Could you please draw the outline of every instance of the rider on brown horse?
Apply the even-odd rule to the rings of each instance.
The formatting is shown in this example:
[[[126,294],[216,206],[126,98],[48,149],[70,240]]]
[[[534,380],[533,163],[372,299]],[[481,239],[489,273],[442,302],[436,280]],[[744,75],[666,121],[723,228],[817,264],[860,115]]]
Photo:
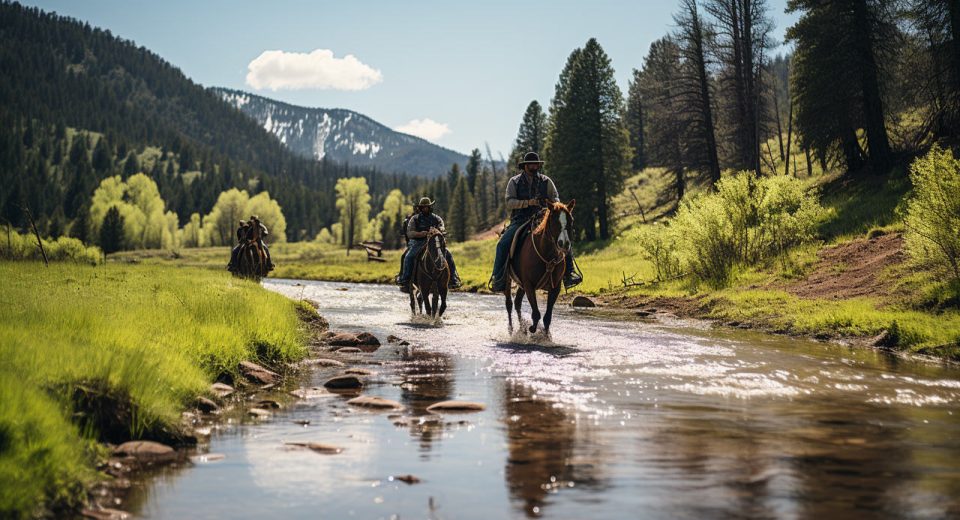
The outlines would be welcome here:
[[[406,222],[405,235],[408,241],[406,250],[401,258],[401,272],[397,279],[398,284],[403,292],[410,292],[410,278],[413,271],[413,267],[431,229],[435,229],[441,232],[445,232],[443,219],[431,211],[435,201],[431,201],[428,197],[423,197],[414,208],[415,212]],[[446,260],[451,270],[450,288],[457,288],[462,285],[454,263],[453,258],[449,250],[444,250]]]
[[[560,202],[559,194],[552,180],[539,172],[544,163],[536,152],[527,152],[518,164],[521,171],[509,180],[506,190],[506,206],[511,212],[511,221],[501,236],[497,245],[491,285],[491,291],[500,292],[505,290],[506,282],[506,264],[513,238],[519,228],[537,214],[541,207],[541,200]],[[582,278],[574,272],[572,251],[566,255],[565,273],[563,283],[568,290],[582,282]]]
[[[238,245],[234,247],[231,253],[231,258],[227,268],[231,272],[237,271],[238,265],[238,256],[242,245],[253,238],[255,234],[259,244],[262,248],[267,258],[267,272],[274,269],[269,249],[263,241],[263,237],[267,236],[269,233],[265,225],[259,219],[256,215],[250,217],[249,221],[239,221],[239,226],[236,232],[236,236],[238,241]]]

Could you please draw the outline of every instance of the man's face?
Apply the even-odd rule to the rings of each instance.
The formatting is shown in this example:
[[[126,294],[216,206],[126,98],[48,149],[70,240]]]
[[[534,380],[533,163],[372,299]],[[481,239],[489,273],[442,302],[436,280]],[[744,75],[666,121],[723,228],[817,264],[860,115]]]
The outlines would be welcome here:
[[[540,164],[536,163],[528,163],[523,166],[525,167],[524,168],[525,172],[532,175],[537,173],[540,169]]]
[[[433,209],[429,206],[420,206],[420,213],[425,214],[429,214],[431,211]]]

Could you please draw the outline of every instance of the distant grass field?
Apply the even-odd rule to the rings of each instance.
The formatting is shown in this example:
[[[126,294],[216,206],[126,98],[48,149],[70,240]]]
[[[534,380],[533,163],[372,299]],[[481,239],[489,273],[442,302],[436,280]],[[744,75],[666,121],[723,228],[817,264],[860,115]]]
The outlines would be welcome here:
[[[0,276],[4,281],[4,296],[0,301],[0,451],[0,518],[32,517],[41,507],[77,503],[84,483],[93,478],[97,433],[91,424],[82,428],[72,420],[71,395],[78,385],[127,400],[134,408],[126,427],[134,438],[177,423],[182,409],[198,395],[205,393],[211,381],[222,372],[234,372],[242,359],[259,359],[267,364],[295,360],[305,355],[305,336],[296,314],[296,303],[252,283],[207,270],[110,263],[99,267],[64,263],[0,262]]]

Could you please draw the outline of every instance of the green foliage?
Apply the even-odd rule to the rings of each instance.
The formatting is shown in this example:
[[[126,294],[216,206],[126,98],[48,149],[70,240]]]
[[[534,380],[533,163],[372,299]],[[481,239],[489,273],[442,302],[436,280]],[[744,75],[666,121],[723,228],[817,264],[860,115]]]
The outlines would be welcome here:
[[[166,205],[161,197],[156,183],[145,174],[139,173],[129,177],[125,183],[119,176],[109,177],[103,180],[93,194],[90,207],[90,225],[94,236],[102,237],[101,228],[109,211],[115,208],[122,218],[123,230],[123,239],[120,248],[177,248],[177,217],[173,212],[165,211]]]
[[[102,258],[101,250],[94,246],[87,246],[77,239],[63,236],[54,239],[42,239],[43,247],[49,261],[64,261],[95,265],[101,262]],[[42,260],[42,256],[33,234],[22,234],[7,229],[0,232],[0,258],[8,260]]]
[[[340,218],[339,222],[342,227],[342,235],[341,239],[343,244],[349,246],[357,242],[361,237],[367,225],[371,208],[369,189],[365,178],[358,177],[342,178],[338,180],[335,187],[337,195],[336,206],[340,213]]]
[[[250,282],[236,280],[219,271],[111,264],[93,267],[59,263],[46,268],[38,262],[0,262],[5,294],[0,301],[0,400],[0,517],[31,516],[37,506],[56,500],[72,501],[82,496],[76,484],[92,477],[91,436],[98,432],[71,425],[70,393],[78,384],[100,382],[111,395],[127,396],[135,411],[126,428],[135,435],[144,435],[179,422],[181,410],[203,392],[220,372],[236,373],[239,361],[258,357],[266,364],[294,361],[305,355],[305,338],[292,301]]]
[[[955,283],[960,283],[960,160],[956,159],[951,151],[934,146],[928,154],[919,158],[911,165],[910,176],[914,189],[907,202],[905,221],[906,230],[905,237],[907,250],[915,264],[936,270],[951,277]]]
[[[751,264],[778,257],[785,263],[787,249],[812,239],[824,212],[818,201],[816,193],[806,189],[802,183],[794,178],[784,176],[757,178],[750,172],[742,172],[733,176],[723,178],[716,186],[716,192],[693,197],[683,201],[671,224],[677,240],[683,267],[698,279],[717,287],[728,285],[734,266]]]
[[[677,249],[677,239],[671,227],[660,223],[656,223],[651,225],[640,228],[636,234],[636,238],[645,258],[653,264],[658,282],[670,279],[680,274],[680,262]]]

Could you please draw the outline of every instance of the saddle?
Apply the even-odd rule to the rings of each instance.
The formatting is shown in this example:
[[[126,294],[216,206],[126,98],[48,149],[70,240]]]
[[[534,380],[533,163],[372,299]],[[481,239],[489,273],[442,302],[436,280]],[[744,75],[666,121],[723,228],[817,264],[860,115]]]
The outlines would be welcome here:
[[[509,276],[516,284],[520,284],[519,278],[514,271],[512,265],[512,261],[518,245],[526,237],[530,235],[532,219],[522,224],[513,237],[506,262],[507,272]]]

